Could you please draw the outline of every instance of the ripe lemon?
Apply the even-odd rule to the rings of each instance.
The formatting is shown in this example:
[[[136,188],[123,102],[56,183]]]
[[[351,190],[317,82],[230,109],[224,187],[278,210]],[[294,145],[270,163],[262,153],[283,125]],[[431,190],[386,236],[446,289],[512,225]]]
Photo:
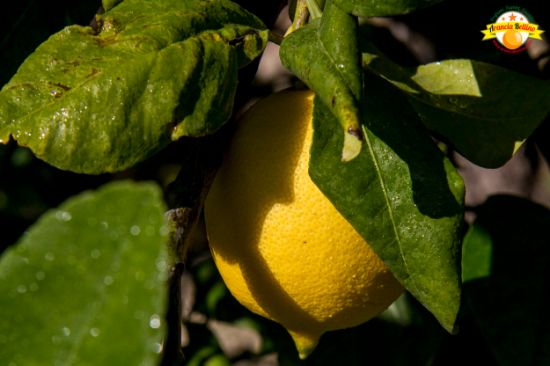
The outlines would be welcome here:
[[[295,341],[300,357],[304,358],[313,350],[322,334],[327,331],[355,326],[372,318],[386,308],[402,293],[403,289],[382,261],[312,182],[308,174],[309,150],[312,138],[312,109],[313,93],[306,91],[285,91],[271,96],[257,103],[241,119],[225,160],[214,181],[205,203],[205,220],[213,258],[227,286],[236,299],[251,311],[280,323],[287,329]]]

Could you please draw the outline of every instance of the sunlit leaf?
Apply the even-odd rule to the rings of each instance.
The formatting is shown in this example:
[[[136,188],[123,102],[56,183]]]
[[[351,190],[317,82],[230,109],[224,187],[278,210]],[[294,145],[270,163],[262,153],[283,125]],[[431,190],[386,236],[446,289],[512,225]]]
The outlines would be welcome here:
[[[444,61],[420,66],[415,70],[404,69],[384,57],[371,54],[364,54],[363,61],[365,67],[385,78],[408,95],[410,101],[426,126],[450,142],[460,153],[473,162],[479,165],[492,168],[500,166],[510,159],[522,142],[531,134],[547,115],[550,110],[550,84],[537,79],[482,62],[462,59]]]
[[[152,184],[125,183],[112,183],[96,191],[84,193],[67,201],[57,209],[49,211],[28,231],[16,245],[5,252],[0,261],[0,310],[2,317],[0,324],[0,360],[3,365],[157,365],[165,331],[164,316],[166,310],[167,242],[163,203],[160,190]]]
[[[11,135],[20,145],[29,146],[38,157],[59,168],[86,173],[97,173],[122,170],[148,157],[172,141],[184,136],[198,136],[212,133],[230,117],[237,80],[237,70],[259,55],[267,41],[267,31],[257,18],[230,1],[126,0],[96,18],[97,28],[76,26],[69,26],[46,41],[23,63],[15,76],[0,90],[0,140],[6,142]]]

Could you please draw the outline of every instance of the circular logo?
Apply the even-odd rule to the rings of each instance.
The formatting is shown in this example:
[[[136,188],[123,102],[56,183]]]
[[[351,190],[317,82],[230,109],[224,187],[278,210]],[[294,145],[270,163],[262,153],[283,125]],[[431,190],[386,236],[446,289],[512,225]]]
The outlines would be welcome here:
[[[514,50],[524,45],[528,41],[529,32],[527,31],[515,29],[517,27],[513,26],[516,24],[521,25],[525,24],[529,24],[528,18],[524,14],[517,12],[510,11],[504,13],[499,17],[499,21],[506,24],[506,30],[502,31],[496,32],[496,38],[500,44],[510,50]],[[507,20],[516,21],[517,18],[517,21],[514,25],[508,26]]]
[[[515,9],[507,9],[497,12],[493,19],[493,23],[486,25],[486,29],[481,31],[484,35],[483,40],[492,40],[496,47],[501,50],[508,53],[517,53],[525,50],[527,45],[531,39],[541,39],[541,35],[544,31],[539,29],[537,24],[532,23],[532,17],[523,9],[513,8]]]

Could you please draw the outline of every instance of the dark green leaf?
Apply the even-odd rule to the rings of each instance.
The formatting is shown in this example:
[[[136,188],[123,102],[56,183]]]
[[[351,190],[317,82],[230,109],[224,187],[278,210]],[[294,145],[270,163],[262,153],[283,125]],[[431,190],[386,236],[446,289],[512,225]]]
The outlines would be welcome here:
[[[337,5],[348,13],[360,16],[368,17],[379,16],[396,15],[408,13],[421,8],[441,2],[443,0],[386,0],[382,1],[378,0],[334,0]]]
[[[510,159],[513,154],[525,139],[532,133],[550,111],[550,85],[546,82],[492,65],[472,60],[448,60],[420,66],[415,70],[405,70],[383,57],[364,53],[363,60],[364,66],[387,79],[408,94],[410,101],[427,127],[449,140],[460,153],[473,162],[479,165],[492,168],[500,166]]]
[[[360,67],[360,55],[357,44],[357,27],[356,20],[336,7],[329,1],[326,6],[321,22],[316,21],[290,34],[282,43],[280,53],[282,63],[295,74],[314,91],[336,117],[344,130],[344,143],[341,156],[344,161],[352,160],[360,152],[362,147],[360,103],[362,90],[362,71]]]
[[[248,63],[261,52],[267,41],[267,31],[258,19],[230,1],[126,0],[96,18],[98,28],[71,26],[54,35],[37,49],[22,65],[15,76],[0,92],[0,140],[7,141],[10,135],[22,145],[29,146],[38,157],[57,167],[78,172],[93,173],[122,170],[146,158],[169,143],[183,136],[209,135],[228,119],[232,110],[238,68]]]
[[[364,109],[367,123],[363,127],[366,142],[361,154],[351,162],[343,163],[338,159],[337,152],[341,149],[342,139],[332,115],[319,98],[315,98],[314,113],[314,139],[311,152],[310,174],[316,184],[375,250],[405,287],[425,306],[432,312],[447,330],[453,329],[460,302],[460,282],[457,255],[461,222],[464,189],[462,180],[452,165],[434,144],[420,123],[404,97],[383,80],[367,73]]]
[[[550,339],[550,319],[547,314],[550,303],[550,273],[548,265],[550,261],[550,253],[548,229],[550,225],[550,210],[518,197],[496,196],[490,198],[478,211],[478,218],[467,235],[464,242],[465,249],[462,259],[463,272],[481,274],[480,267],[484,269],[484,276],[466,276],[464,284],[464,295],[476,319],[496,358],[501,366],[532,365],[548,365],[550,354],[547,346]]]
[[[47,213],[24,235],[20,242],[3,254],[0,263],[0,310],[2,317],[0,324],[0,359],[2,364],[35,365],[157,365],[164,332],[164,314],[166,310],[167,240],[161,191],[153,184],[111,183],[96,192],[87,192],[69,200],[58,208]]]

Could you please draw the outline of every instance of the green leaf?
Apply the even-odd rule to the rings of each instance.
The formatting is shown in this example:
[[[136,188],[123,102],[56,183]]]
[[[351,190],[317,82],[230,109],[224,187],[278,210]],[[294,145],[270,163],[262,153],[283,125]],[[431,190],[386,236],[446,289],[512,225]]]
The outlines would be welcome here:
[[[502,165],[510,159],[521,144],[531,134],[547,115],[550,109],[550,85],[546,82],[492,65],[481,62],[463,59],[449,60],[420,66],[415,70],[406,70],[383,57],[371,54],[364,54],[363,63],[366,68],[382,76],[406,93],[425,126],[450,141],[459,152],[474,163],[485,167],[494,168]]]
[[[69,26],[46,41],[23,63],[17,73],[0,92],[0,141],[7,142],[10,135],[21,145],[28,146],[38,157],[59,168],[91,174],[118,171],[132,166],[182,136],[200,136],[216,131],[231,115],[237,79],[237,68],[246,65],[262,51],[267,41],[267,30],[257,18],[230,1],[126,0],[105,13],[97,16],[97,30],[91,27]]]
[[[159,352],[165,332],[164,315],[166,310],[167,240],[161,191],[154,185],[124,182],[110,184],[94,192],[87,192],[68,200],[57,209],[47,212],[21,239],[16,245],[5,252],[0,260],[0,310],[2,317],[0,324],[0,359],[4,365],[157,365],[160,358]]]
[[[413,11],[422,8],[441,2],[443,0],[386,0],[382,1],[378,0],[334,0],[336,4],[346,12],[359,16],[369,17],[405,14]]]
[[[470,228],[464,238],[462,249],[462,283],[490,276],[492,264],[492,258],[493,254],[492,249],[492,240],[490,234],[482,226],[474,224]]]
[[[367,73],[364,107],[367,122],[363,127],[366,143],[360,155],[351,162],[342,163],[336,155],[342,145],[341,134],[335,133],[336,123],[331,113],[318,97],[314,101],[314,136],[311,153],[310,174],[315,183],[343,215],[367,241],[390,268],[395,276],[423,305],[429,309],[448,331],[453,329],[460,302],[460,285],[458,255],[459,234],[461,225],[464,189],[462,180],[452,165],[435,145],[420,123],[404,97],[383,80]]]
[[[550,254],[548,231],[550,224],[550,210],[521,198],[506,196],[495,196],[489,198],[486,203],[477,210],[477,219],[465,237],[462,261],[463,272],[481,274],[480,266],[485,274],[476,276],[467,276],[464,280],[464,296],[499,364],[503,366],[528,365],[547,365],[550,360],[550,353],[547,346],[550,339],[550,319],[547,314],[550,301],[550,273],[548,269]]]
[[[360,65],[360,55],[357,43],[357,28],[356,19],[340,10],[329,1],[326,5],[321,21],[315,21],[301,28],[287,36],[281,45],[280,54],[282,63],[288,68],[313,90],[324,102],[340,123],[344,131],[344,145],[342,149],[342,160],[347,161],[354,159],[361,150],[362,143],[360,103],[362,91],[362,71]]]
[[[102,6],[105,11],[107,11],[114,7],[119,3],[123,1],[124,0],[102,0]]]

